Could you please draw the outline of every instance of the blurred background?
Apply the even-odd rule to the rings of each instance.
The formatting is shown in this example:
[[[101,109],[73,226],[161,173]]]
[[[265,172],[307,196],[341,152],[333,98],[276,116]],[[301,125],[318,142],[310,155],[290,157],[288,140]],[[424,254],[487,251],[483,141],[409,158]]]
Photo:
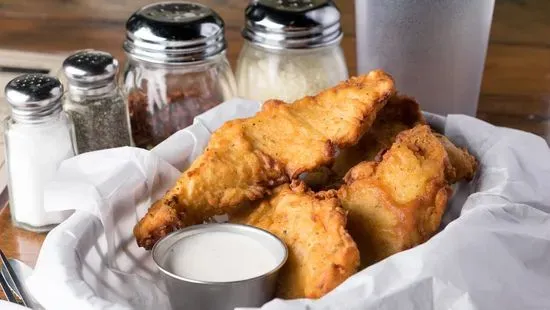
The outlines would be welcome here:
[[[550,0],[496,0],[494,15],[477,116],[494,124],[517,128],[535,133],[550,141]],[[0,5],[0,49],[32,51],[44,53],[64,53],[85,48],[93,48],[110,52],[122,61],[125,57],[121,47],[124,37],[126,20],[137,8],[155,1],[137,0],[1,0]],[[240,32],[244,19],[244,10],[247,0],[198,0],[219,13],[226,22],[226,35],[229,43],[228,56],[233,68],[243,42]],[[342,13],[342,23],[345,34],[342,44],[351,74],[356,73],[355,17],[353,0],[335,0]],[[9,62],[9,54],[0,53],[0,61]]]

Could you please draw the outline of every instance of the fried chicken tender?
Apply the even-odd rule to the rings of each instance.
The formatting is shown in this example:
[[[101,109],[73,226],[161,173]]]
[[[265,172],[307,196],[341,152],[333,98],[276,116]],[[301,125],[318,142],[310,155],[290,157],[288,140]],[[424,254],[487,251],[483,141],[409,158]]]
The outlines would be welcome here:
[[[473,175],[476,166],[475,161],[466,151],[457,148],[449,141],[436,134],[426,125],[418,125],[411,129],[401,132],[389,150],[384,153],[379,161],[362,162],[351,169],[344,178],[345,184],[339,189],[338,194],[343,207],[349,212],[349,230],[361,252],[362,266],[366,267],[393,254],[411,248],[428,240],[438,229],[451,192],[450,183]],[[456,170],[452,163],[451,156],[455,162]],[[452,155],[446,149],[456,153]]]
[[[269,231],[284,241],[289,250],[289,257],[278,278],[277,296],[284,299],[303,298],[319,298],[329,292],[357,271],[359,264],[359,252],[355,243],[346,230],[346,213],[341,207],[335,191],[326,192],[316,194],[306,188],[305,183],[295,180],[292,185],[285,184],[275,189],[273,196],[261,202],[257,208],[250,210],[242,210],[230,217],[230,221],[255,226]]]
[[[466,149],[455,146],[447,137],[443,135],[438,133],[433,133],[440,141],[443,145],[448,154],[451,165],[453,167],[454,171],[453,175],[449,176],[449,183],[455,183],[464,180],[468,181],[472,180],[474,176],[477,169],[477,161],[474,156],[468,153]]]
[[[374,160],[377,155],[382,151],[390,148],[399,133],[420,124],[426,124],[418,103],[412,98],[401,95],[394,95],[379,113],[371,128],[365,134],[355,146],[342,150],[336,159],[332,169],[339,178],[343,178],[348,171],[354,166],[362,161],[369,160]]]
[[[159,238],[174,230],[190,225],[201,223],[215,215],[230,213],[242,203],[264,197],[274,187],[296,177],[300,174],[329,164],[333,161],[336,149],[354,145],[371,126],[378,112],[395,92],[393,79],[383,71],[373,71],[365,75],[352,78],[311,97],[306,97],[290,104],[275,100],[265,102],[261,111],[251,118],[230,121],[214,132],[206,149],[181,176],[176,185],[154,204],[134,228],[134,234],[139,246],[150,249]]]
[[[313,172],[306,174],[303,178],[306,183],[313,188],[318,189],[324,189],[328,187],[338,187],[346,173],[354,166],[359,163],[366,160],[374,160],[377,154],[391,146],[400,132],[411,128],[419,124],[426,124],[418,103],[413,99],[409,97],[395,94],[379,112],[372,126],[363,136],[356,145],[346,148],[340,150],[332,167],[322,167]]]

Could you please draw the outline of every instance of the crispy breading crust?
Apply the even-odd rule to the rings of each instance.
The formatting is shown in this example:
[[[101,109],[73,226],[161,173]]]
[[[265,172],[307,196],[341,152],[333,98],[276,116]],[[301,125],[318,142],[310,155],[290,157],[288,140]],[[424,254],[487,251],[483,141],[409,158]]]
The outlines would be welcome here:
[[[150,249],[159,238],[176,229],[208,220],[212,216],[231,212],[241,203],[262,198],[274,187],[296,177],[303,172],[331,163],[334,158],[335,147],[345,147],[355,144],[373,122],[377,113],[395,92],[393,80],[388,74],[378,70],[365,75],[352,78],[315,96],[306,97],[291,104],[286,104],[280,101],[268,101],[254,117],[230,121],[214,132],[205,151],[180,178],[175,186],[162,199],[155,203],[148,213],[133,229],[138,245]]]
[[[454,171],[445,148],[440,140],[435,136],[428,125],[419,125],[398,135],[396,141],[388,151],[384,153],[380,162],[363,162],[352,168],[345,177],[345,184],[339,190],[338,194],[344,208],[349,211],[349,231],[360,248],[363,266],[367,266],[398,252],[405,250],[428,240],[438,230],[451,190],[449,184],[450,178],[454,178]]]
[[[301,298],[319,298],[329,292],[357,271],[359,264],[359,252],[355,243],[346,230],[346,213],[340,206],[336,191],[329,191],[316,194],[308,189],[302,181],[294,181],[291,185],[285,184],[275,189],[273,196],[263,201],[255,208],[251,210],[242,210],[231,217],[231,221],[255,226],[269,231],[277,236],[287,244],[289,251],[289,257],[278,278],[278,285],[277,296],[284,299]]]
[[[448,177],[450,183],[455,183],[461,180],[465,180],[469,181],[472,180],[475,174],[478,167],[477,160],[464,148],[460,148],[454,145],[446,136],[436,133],[433,134],[438,138],[445,148],[454,171],[453,170],[452,176]]]
[[[426,124],[418,103],[413,98],[397,94],[390,98],[388,102],[377,114],[376,118],[370,129],[364,134],[357,144],[350,147],[341,149],[335,159],[334,163],[330,168],[322,167],[303,176],[304,181],[313,188],[318,190],[332,188],[337,188],[342,184],[342,179],[351,168],[362,161],[369,160],[374,160],[378,154],[390,147],[400,132],[411,128],[419,124]]]
[[[405,130],[410,129],[417,125],[426,124],[419,105],[413,98],[401,95],[394,95],[378,114],[372,126],[365,134],[355,146],[342,150],[336,159],[332,169],[337,177],[342,178],[354,166],[362,161],[369,160],[373,160],[383,151],[391,147],[399,133]]]

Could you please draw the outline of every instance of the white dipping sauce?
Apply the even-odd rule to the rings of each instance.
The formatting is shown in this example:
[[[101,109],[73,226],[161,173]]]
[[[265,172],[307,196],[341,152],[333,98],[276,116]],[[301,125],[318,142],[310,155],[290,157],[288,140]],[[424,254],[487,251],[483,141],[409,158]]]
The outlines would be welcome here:
[[[179,276],[194,280],[213,282],[226,282],[243,280],[253,278],[264,274],[274,269],[278,263],[276,258],[270,251],[254,238],[242,234],[227,232],[205,232],[182,238],[169,250],[165,257],[163,267],[168,271]]]

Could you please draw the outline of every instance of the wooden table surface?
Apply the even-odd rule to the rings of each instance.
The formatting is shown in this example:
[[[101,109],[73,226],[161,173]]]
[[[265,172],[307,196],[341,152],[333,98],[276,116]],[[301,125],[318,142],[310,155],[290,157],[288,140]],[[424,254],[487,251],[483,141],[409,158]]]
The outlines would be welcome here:
[[[479,104],[478,117],[497,125],[512,127],[536,133],[550,142],[550,0],[496,0],[495,9]],[[124,36],[125,21],[131,13],[141,6],[154,1],[136,0],[32,0],[5,0],[0,2],[0,48],[45,52],[63,52],[86,48],[93,48],[108,51],[120,59],[125,59],[121,46]],[[8,209],[4,208],[0,213],[0,247],[7,256],[18,258],[34,267],[38,252],[45,236],[28,232],[12,227]],[[198,1],[215,9],[226,20],[227,36],[229,43],[228,56],[233,66],[242,44],[240,29],[243,24],[243,12],[246,0],[204,0]],[[356,72],[355,32],[354,27],[355,20],[353,2],[349,0],[336,1],[342,12],[342,22],[345,35],[342,44],[351,74]]]

